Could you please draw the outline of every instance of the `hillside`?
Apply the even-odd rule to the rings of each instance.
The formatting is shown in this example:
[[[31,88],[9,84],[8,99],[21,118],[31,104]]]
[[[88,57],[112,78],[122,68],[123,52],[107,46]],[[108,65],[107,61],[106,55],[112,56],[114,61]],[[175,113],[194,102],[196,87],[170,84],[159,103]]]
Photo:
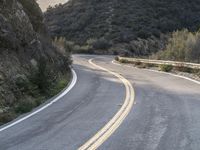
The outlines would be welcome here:
[[[66,0],[37,0],[37,3],[41,6],[39,7],[43,10],[41,11],[46,11],[46,9],[50,6],[55,6],[57,4],[61,3],[65,3],[68,1]]]
[[[148,39],[142,42],[160,41],[160,35],[171,33],[172,31],[185,28],[189,29],[191,31],[195,31],[199,29],[200,25],[200,0],[194,0],[192,1],[184,0],[127,0],[123,1],[119,0],[113,0],[109,1],[105,0],[70,0],[69,2],[63,5],[58,6],[54,8],[49,8],[45,15],[49,28],[51,32],[52,36],[64,36],[68,40],[73,41],[80,44],[84,44],[88,39],[97,39],[104,38],[110,42],[115,43],[129,43],[132,41],[138,41],[138,38],[143,39]],[[162,48],[162,43],[161,45],[157,45],[157,47]]]
[[[54,46],[53,46],[44,22],[43,15],[37,3],[33,0],[11,0],[7,1],[1,0],[0,3],[0,124],[8,121],[12,119],[22,113],[29,111],[34,107],[40,104],[44,100],[51,95],[50,91],[53,86],[60,80],[59,77],[69,72],[70,57],[64,55]]]

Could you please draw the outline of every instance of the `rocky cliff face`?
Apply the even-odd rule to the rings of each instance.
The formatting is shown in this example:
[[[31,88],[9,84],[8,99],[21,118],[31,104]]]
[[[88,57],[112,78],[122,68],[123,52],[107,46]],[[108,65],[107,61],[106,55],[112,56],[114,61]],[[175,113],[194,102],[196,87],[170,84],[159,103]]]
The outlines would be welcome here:
[[[15,111],[18,105],[21,100],[33,101],[36,95],[45,95],[46,93],[42,84],[40,83],[44,83],[54,82],[62,71],[60,70],[67,70],[70,62],[69,58],[65,57],[57,51],[55,47],[52,44],[45,26],[44,22],[43,15],[37,3],[33,0],[0,0],[0,124],[1,122],[1,114],[9,111],[7,110]]]

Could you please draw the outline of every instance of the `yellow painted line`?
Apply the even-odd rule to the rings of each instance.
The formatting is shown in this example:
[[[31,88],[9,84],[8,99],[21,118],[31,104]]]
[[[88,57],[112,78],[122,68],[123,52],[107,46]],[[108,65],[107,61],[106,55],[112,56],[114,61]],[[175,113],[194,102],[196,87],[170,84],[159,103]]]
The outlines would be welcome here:
[[[130,82],[121,75],[117,73],[111,71],[96,64],[91,61],[94,59],[90,59],[89,62],[91,64],[96,68],[100,69],[109,73],[115,76],[121,80],[125,87],[126,91],[126,96],[124,102],[124,103],[120,109],[110,121],[101,129],[91,138],[84,144],[77,150],[95,150],[105,142],[115,131],[121,124],[127,116],[129,113],[133,105],[135,95],[134,90]]]

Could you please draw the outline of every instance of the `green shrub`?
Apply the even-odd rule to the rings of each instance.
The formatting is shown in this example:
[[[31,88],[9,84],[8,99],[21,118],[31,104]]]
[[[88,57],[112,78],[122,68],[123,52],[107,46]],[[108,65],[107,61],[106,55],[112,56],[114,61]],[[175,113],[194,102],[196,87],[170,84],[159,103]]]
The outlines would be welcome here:
[[[125,59],[120,59],[119,62],[122,63],[129,63],[129,61]]]
[[[73,52],[73,53],[77,53],[88,54],[93,54],[94,52],[88,45],[85,45],[81,46],[75,46],[75,48]]]
[[[65,78],[60,79],[54,86],[51,90],[51,96],[55,96],[56,95],[60,92],[66,87],[69,82],[68,78],[69,80],[69,77],[65,77]]]
[[[148,68],[146,63],[142,63],[139,65],[136,66],[139,68]]]
[[[110,41],[108,41],[104,38],[101,38],[99,39],[95,41],[94,40],[92,44],[91,42],[93,49],[98,50],[108,50],[111,46],[112,45],[108,42]]]
[[[142,64],[142,62],[138,61],[134,61],[133,63],[137,66]]]
[[[182,72],[192,73],[193,71],[193,69],[188,67],[182,66],[175,66],[174,69],[175,70]]]
[[[3,124],[8,122],[14,119],[16,116],[13,112],[2,112],[4,113],[0,113],[0,125],[4,125]]]
[[[22,94],[24,94],[24,93],[32,96],[36,96],[38,91],[37,90],[37,86],[30,82],[28,78],[24,75],[19,74],[14,78],[16,78],[15,81],[16,79],[15,83],[17,87]]]
[[[31,82],[37,86],[41,94],[45,94],[49,93],[49,89],[51,88],[53,80],[53,75],[51,71],[50,73],[50,70],[47,65],[45,58],[41,58],[39,61],[38,66],[38,68],[34,69],[32,75],[30,77]]]
[[[115,58],[116,61],[119,61],[119,57],[117,55]]]
[[[146,64],[147,68],[156,67],[158,66],[156,64],[152,64],[148,63]]]
[[[165,72],[169,72],[174,68],[172,67],[174,66],[170,65],[163,64],[159,66],[160,70]]]
[[[60,53],[65,56],[66,55],[67,55],[74,51],[75,47],[76,46],[74,42],[68,41],[67,42],[66,38],[62,37],[57,38],[56,36],[55,39],[53,41],[53,45],[57,47]]]
[[[36,107],[40,105],[46,101],[49,97],[40,95],[38,95],[34,100],[35,104],[35,108]]]
[[[138,66],[140,68],[147,68],[156,67],[156,65],[154,64],[144,63],[140,62]]]
[[[172,36],[169,40],[167,44],[166,49],[157,53],[157,57],[155,58],[160,59],[171,60],[180,61],[193,62],[197,63],[200,62],[200,53],[199,49],[200,43],[200,32],[189,32],[188,30],[184,29],[185,30],[173,32]],[[185,69],[182,67],[180,67],[180,69]]]
[[[17,113],[21,113],[19,114],[24,113],[30,112],[33,108],[37,106],[36,102],[30,98],[24,98],[22,101],[21,99],[17,105],[16,104],[15,111]]]

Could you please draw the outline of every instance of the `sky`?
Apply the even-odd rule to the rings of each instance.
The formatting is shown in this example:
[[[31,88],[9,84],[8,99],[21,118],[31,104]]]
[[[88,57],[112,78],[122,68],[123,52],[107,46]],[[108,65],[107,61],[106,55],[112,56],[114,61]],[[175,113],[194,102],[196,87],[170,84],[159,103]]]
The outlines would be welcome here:
[[[43,12],[44,11],[48,8],[49,5],[53,6],[60,3],[65,3],[69,0],[39,0],[37,1],[40,6]]]

